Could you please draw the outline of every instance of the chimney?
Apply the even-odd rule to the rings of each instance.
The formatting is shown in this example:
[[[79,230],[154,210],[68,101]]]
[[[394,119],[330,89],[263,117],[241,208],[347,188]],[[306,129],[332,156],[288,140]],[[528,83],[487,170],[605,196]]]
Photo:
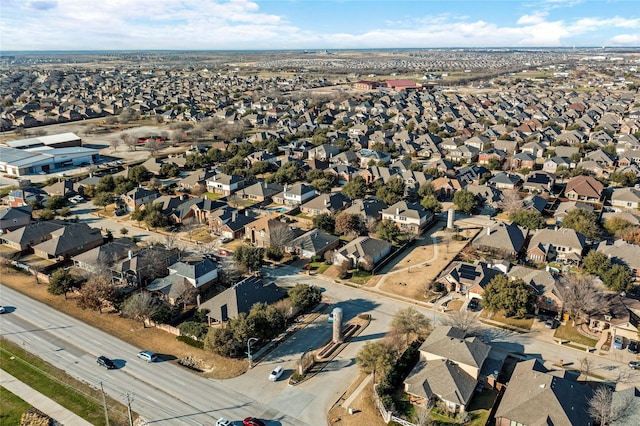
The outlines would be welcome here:
[[[324,204],[326,207],[329,203],[329,202],[328,198],[325,198],[324,200]]]
[[[128,259],[132,259],[133,257],[133,252],[132,250],[128,250]]]
[[[235,222],[237,218],[237,211],[233,211],[231,216],[232,218],[232,222]]]
[[[400,209],[398,208],[396,208],[396,215],[399,215],[400,213]]]
[[[268,184],[266,180],[264,182],[264,188],[267,189],[268,188]]]
[[[487,227],[487,234],[486,234],[487,236],[491,235],[491,228],[489,227]]]

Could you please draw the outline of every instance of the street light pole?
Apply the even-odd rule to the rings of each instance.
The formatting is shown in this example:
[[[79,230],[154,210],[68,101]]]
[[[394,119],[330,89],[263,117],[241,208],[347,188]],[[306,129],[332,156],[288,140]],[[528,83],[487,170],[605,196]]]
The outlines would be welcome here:
[[[251,343],[260,340],[257,338],[252,337],[247,340],[247,344],[248,350],[247,352],[249,364],[249,369],[253,368],[252,367],[252,362],[251,347]]]

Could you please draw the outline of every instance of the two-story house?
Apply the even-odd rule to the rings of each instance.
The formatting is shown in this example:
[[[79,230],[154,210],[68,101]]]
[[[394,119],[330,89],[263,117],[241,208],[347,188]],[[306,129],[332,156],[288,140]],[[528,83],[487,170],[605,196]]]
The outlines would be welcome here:
[[[217,173],[208,178],[206,182],[207,190],[210,192],[227,196],[232,194],[243,188],[245,181],[244,177],[237,175],[229,175],[221,173]]]
[[[527,260],[536,263],[545,263],[553,260],[566,263],[579,264],[582,258],[586,240],[585,236],[572,229],[566,228],[558,229],[541,229],[536,231],[529,243],[526,256]]]
[[[410,233],[416,235],[420,235],[435,218],[433,214],[427,210],[421,205],[417,203],[412,203],[402,200],[382,211],[382,220],[388,219],[393,221],[401,231]]]
[[[132,211],[146,204],[151,203],[155,200],[160,197],[160,192],[153,190],[149,190],[141,187],[137,187],[122,196],[122,199],[128,211]]]
[[[283,191],[277,194],[272,197],[274,203],[293,206],[297,206],[300,205],[316,196],[316,191],[312,186],[301,183],[297,183],[290,186],[285,185]]]

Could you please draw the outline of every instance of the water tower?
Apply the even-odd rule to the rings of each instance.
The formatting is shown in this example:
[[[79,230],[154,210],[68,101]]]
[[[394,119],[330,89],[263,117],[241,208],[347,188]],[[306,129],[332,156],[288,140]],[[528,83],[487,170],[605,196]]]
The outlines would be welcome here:
[[[332,312],[333,320],[333,343],[343,343],[342,330],[342,326],[343,312],[341,308],[334,308]]]

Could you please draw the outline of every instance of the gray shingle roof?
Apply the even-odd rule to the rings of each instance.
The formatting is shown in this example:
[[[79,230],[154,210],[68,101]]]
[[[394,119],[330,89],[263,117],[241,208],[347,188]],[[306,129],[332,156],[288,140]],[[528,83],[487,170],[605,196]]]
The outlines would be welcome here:
[[[490,346],[474,337],[466,338],[464,332],[457,328],[449,326],[441,326],[435,328],[428,338],[424,342],[420,347],[421,352],[429,353],[458,363],[465,364],[480,369],[490,353]]]

